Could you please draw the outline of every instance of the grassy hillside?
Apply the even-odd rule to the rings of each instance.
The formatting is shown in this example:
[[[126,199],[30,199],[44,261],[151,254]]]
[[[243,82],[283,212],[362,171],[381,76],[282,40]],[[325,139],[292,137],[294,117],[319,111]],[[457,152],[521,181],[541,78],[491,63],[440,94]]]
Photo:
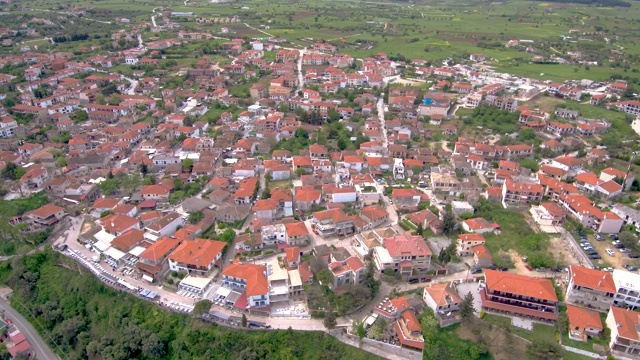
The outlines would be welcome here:
[[[107,288],[78,264],[65,258],[49,249],[31,256],[16,259],[11,263],[0,264],[0,282],[5,283],[15,290],[11,304],[33,323],[44,336],[56,345],[51,347],[58,352],[63,351],[68,359],[249,359],[369,359],[375,356],[343,344],[323,333],[317,332],[277,331],[248,331],[232,330],[166,311],[126,293]]]

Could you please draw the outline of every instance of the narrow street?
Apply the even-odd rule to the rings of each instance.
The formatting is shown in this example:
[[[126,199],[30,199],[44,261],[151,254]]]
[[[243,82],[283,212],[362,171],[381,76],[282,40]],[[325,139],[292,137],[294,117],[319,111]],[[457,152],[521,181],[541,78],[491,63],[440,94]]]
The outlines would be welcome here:
[[[5,312],[5,316],[12,320],[16,326],[25,337],[34,350],[35,354],[38,359],[44,359],[48,360],[53,359],[60,359],[47,344],[36,330],[29,322],[8,303],[0,298],[0,308]]]
[[[306,46],[304,49],[300,50],[300,55],[297,62],[298,80],[297,92],[298,91],[302,91],[304,86],[304,79],[302,69],[302,60],[307,50]]]

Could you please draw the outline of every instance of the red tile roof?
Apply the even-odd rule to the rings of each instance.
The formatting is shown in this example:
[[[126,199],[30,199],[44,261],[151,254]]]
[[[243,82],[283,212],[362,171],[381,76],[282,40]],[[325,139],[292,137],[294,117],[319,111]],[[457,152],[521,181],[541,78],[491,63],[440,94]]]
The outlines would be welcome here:
[[[180,244],[184,240],[171,238],[167,236],[165,236],[156,241],[143,252],[139,255],[141,259],[146,259],[152,261],[157,261],[161,259],[170,253],[174,248]]]
[[[419,235],[412,236],[408,235],[395,235],[397,236],[383,239],[384,246],[392,257],[409,256],[431,256],[432,254],[423,237]]]
[[[571,277],[574,283],[575,284],[583,287],[587,287],[591,289],[611,293],[616,293],[617,289],[611,273],[594,269],[587,268],[577,265],[570,265],[570,271]]]
[[[211,264],[224,248],[227,244],[224,242],[199,238],[192,240],[186,240],[175,249],[169,256],[170,261],[191,265],[198,267],[207,267]]]
[[[114,238],[111,243],[112,246],[122,251],[126,251],[140,242],[144,239],[144,231],[136,229],[132,229]]]
[[[301,236],[308,235],[309,233],[307,228],[304,222],[299,221],[299,222],[288,223],[286,224],[285,225],[287,236],[293,237],[297,236]]]
[[[46,204],[41,207],[37,209],[32,211],[32,215],[43,219],[58,213],[65,210],[64,209],[64,208],[51,204]]]
[[[557,302],[558,300],[555,290],[551,281],[547,279],[530,277],[522,275],[515,274],[486,269],[484,273],[488,290],[504,292],[515,295],[520,295],[540,299]]]
[[[594,329],[603,330],[602,322],[599,314],[597,311],[583,308],[572,305],[567,304],[567,313],[569,321],[570,328],[575,328],[577,327],[581,329],[591,328]]]
[[[269,291],[268,282],[266,274],[267,270],[265,266],[250,264],[243,264],[235,262],[225,268],[221,274],[226,276],[245,279],[246,283],[246,292],[247,296],[265,295]]]
[[[613,316],[614,322],[619,325],[617,329],[618,333],[618,336],[628,339],[636,341],[640,341],[640,337],[639,333],[637,329],[640,324],[640,318],[637,312],[630,310],[624,309],[614,306],[609,309]]]

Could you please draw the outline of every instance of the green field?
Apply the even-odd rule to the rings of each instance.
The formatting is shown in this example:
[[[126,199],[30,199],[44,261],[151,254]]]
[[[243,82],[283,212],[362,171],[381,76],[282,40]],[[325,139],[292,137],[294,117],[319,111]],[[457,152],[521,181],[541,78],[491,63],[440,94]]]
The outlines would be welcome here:
[[[640,31],[635,25],[640,18],[640,4],[633,2],[630,8],[600,7],[576,4],[559,4],[520,0],[501,2],[482,1],[470,3],[462,3],[449,0],[436,3],[421,2],[410,4],[382,1],[374,3],[360,0],[296,1],[293,8],[290,0],[275,0],[231,1],[223,3],[213,3],[203,0],[185,2],[173,0],[126,2],[119,0],[105,0],[85,4],[89,9],[82,17],[69,15],[66,22],[58,18],[58,22],[66,24],[65,30],[55,26],[49,30],[62,33],[80,31],[104,35],[121,28],[129,28],[143,20],[149,22],[155,8],[156,20],[161,21],[160,13],[174,11],[193,12],[197,17],[214,18],[237,17],[240,22],[197,24],[192,17],[170,18],[184,29],[219,34],[221,27],[228,27],[230,31],[227,37],[263,37],[271,35],[285,38],[300,48],[321,40],[331,42],[339,47],[339,51],[363,58],[382,52],[393,56],[400,55],[409,59],[426,59],[438,64],[442,59],[467,60],[470,53],[484,53],[489,57],[488,63],[499,71],[546,80],[579,79],[607,80],[611,75],[626,76],[637,81],[638,61],[640,54]],[[547,59],[558,54],[568,59],[566,53],[571,50],[581,50],[584,59],[595,62],[599,65],[560,64],[548,65],[530,63],[533,56],[538,55]],[[55,14],[42,11],[48,9],[69,10],[53,0],[27,1],[20,3],[35,9],[30,15],[53,19]],[[8,15],[0,16],[0,20],[9,24],[17,20],[23,21],[17,5],[6,5],[3,9]],[[523,41],[519,47],[509,48],[503,45],[514,39]],[[77,48],[80,43],[55,45],[59,49]],[[105,43],[99,38],[93,37],[82,45]],[[116,23],[121,16],[131,19],[131,24]],[[150,33],[147,27],[145,34],[166,36],[162,33]],[[612,50],[622,52],[615,55]]]

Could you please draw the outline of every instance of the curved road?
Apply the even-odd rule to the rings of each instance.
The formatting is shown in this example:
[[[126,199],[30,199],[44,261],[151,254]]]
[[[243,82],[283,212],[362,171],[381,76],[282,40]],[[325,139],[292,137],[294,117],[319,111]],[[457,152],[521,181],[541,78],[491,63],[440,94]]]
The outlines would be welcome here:
[[[29,342],[34,350],[37,358],[47,360],[60,359],[51,349],[31,324],[5,301],[0,298],[0,308],[3,309],[8,316]]]

